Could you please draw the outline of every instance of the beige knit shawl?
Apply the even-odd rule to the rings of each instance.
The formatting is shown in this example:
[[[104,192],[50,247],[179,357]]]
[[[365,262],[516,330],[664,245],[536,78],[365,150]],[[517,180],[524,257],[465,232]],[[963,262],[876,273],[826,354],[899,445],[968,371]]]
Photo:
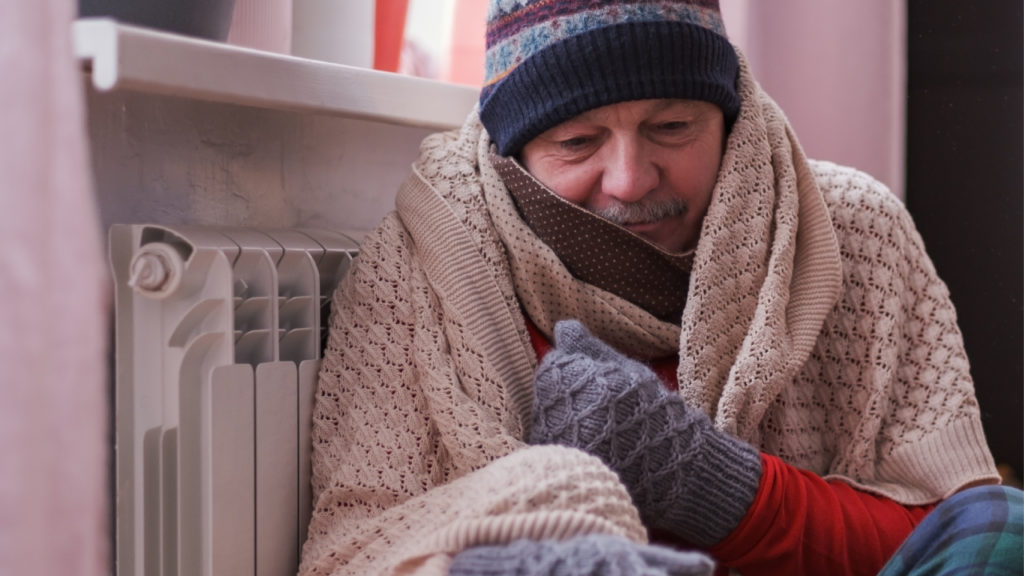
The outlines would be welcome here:
[[[881,184],[854,170],[806,160],[780,110],[757,86],[743,63],[739,85],[743,106],[730,137],[695,259],[682,325],[660,322],[627,301],[576,280],[518,218],[504,185],[487,160],[491,144],[474,113],[460,132],[434,135],[424,142],[412,176],[399,192],[396,209],[362,245],[360,256],[337,291],[314,417],[313,489],[317,499],[302,562],[301,574],[442,573],[452,555],[468,545],[527,537],[559,537],[590,532],[611,532],[642,541],[645,533],[616,478],[597,461],[570,449],[525,446],[535,364],[519,304],[545,332],[560,318],[581,317],[601,338],[643,357],[679,350],[680,394],[712,417],[716,425],[797,466],[912,504],[935,501],[972,482],[998,478],[985,441],[955,312],[906,210]]]

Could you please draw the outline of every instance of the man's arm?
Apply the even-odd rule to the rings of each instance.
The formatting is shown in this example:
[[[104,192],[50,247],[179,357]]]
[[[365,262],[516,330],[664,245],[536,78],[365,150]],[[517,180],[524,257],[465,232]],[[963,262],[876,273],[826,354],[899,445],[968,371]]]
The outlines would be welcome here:
[[[707,551],[718,561],[748,576],[786,574],[875,575],[912,531],[936,505],[905,506],[890,499],[858,490],[838,481],[826,481],[813,473],[795,468],[772,456],[762,454],[762,477],[756,498],[744,519],[728,537]]]
[[[588,334],[581,325],[556,327],[557,352],[543,360],[537,379],[537,405],[532,443],[566,443],[594,453],[619,473],[656,537],[685,547],[696,545],[707,550],[718,560],[747,574],[875,574],[931,507],[909,507],[797,469],[772,456],[761,454],[741,441],[713,429],[702,414],[687,407],[680,397],[665,392],[657,376],[644,366],[621,355]],[[751,478],[751,459],[757,460],[757,475]]]

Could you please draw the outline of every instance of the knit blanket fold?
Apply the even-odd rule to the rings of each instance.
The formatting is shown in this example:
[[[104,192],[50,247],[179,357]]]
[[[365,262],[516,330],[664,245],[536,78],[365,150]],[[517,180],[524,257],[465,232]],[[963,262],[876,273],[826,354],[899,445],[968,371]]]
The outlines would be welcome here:
[[[744,59],[738,90],[745,105],[731,135],[713,198],[705,219],[695,260],[690,296],[694,302],[686,307],[681,324],[679,380],[683,397],[712,415],[718,427],[757,444],[759,423],[782,389],[791,382],[808,357],[826,317],[839,298],[842,279],[842,263],[832,223],[821,192],[797,140],[781,110],[752,79]]]
[[[451,559],[462,549],[479,544],[495,544],[523,538],[564,538],[593,533],[612,534],[645,543],[647,534],[624,487],[614,473],[596,458],[572,449],[554,446],[528,447],[521,441],[523,414],[516,413],[515,386],[530,388],[533,364],[521,383],[505,380],[517,372],[502,373],[482,354],[472,331],[463,321],[474,314],[451,314],[434,293],[415,246],[398,217],[392,213],[361,245],[360,254],[335,294],[328,341],[322,367],[313,418],[313,477],[314,507],[299,574],[446,574]],[[519,342],[504,342],[510,350]]]
[[[729,137],[721,171],[695,255],[682,325],[661,321],[626,300],[575,279],[525,224],[489,159],[491,144],[474,111],[460,130],[428,136],[393,212],[361,245],[360,254],[336,292],[313,419],[313,486],[315,505],[300,574],[444,573],[451,557],[465,546],[524,538],[614,532],[642,542],[646,535],[622,485],[599,461],[569,448],[525,447],[535,361],[522,312],[548,335],[560,318],[580,318],[597,337],[636,357],[649,358],[678,352],[680,395],[709,414],[715,425],[794,465],[912,505],[936,501],[969,483],[999,479],[985,441],[955,311],[905,208],[884,186],[856,170],[806,159],[782,112],[758,86],[742,58],[738,88],[744,105]]]

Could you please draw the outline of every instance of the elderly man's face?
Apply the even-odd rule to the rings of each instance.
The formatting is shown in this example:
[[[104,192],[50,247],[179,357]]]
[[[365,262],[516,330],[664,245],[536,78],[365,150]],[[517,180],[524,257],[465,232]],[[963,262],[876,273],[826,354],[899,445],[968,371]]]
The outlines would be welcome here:
[[[534,176],[561,197],[623,226],[669,252],[679,252],[695,247],[716,180],[724,148],[724,120],[720,108],[707,102],[686,100],[638,100],[619,103],[591,110],[553,128],[530,141],[522,150],[521,161]]]

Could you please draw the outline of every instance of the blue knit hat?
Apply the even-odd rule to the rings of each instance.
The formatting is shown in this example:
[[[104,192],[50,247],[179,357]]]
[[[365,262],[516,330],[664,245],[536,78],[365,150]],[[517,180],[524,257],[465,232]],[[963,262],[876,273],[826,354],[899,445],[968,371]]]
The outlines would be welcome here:
[[[735,86],[738,70],[737,56],[725,34],[717,0],[490,0],[486,38],[486,72],[480,99],[480,118],[502,156],[516,155],[526,143],[548,129],[590,109],[628,100],[674,98],[704,100],[720,106],[728,126],[736,119],[740,105]]]

